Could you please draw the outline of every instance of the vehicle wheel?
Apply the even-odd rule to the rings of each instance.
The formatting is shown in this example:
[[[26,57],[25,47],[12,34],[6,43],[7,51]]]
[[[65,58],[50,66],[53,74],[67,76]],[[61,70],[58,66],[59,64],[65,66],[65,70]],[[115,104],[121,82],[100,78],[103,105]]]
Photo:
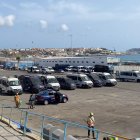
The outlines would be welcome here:
[[[33,89],[34,94],[35,93],[38,93],[39,92],[38,89]]]
[[[0,94],[2,94],[2,88],[0,88]]]
[[[65,103],[69,100],[67,98],[63,98],[63,103]]]
[[[138,79],[137,82],[140,82],[140,79]]]
[[[119,80],[123,81],[121,82],[124,82],[126,80],[123,78]]]
[[[44,102],[44,105],[48,105],[49,103],[46,99]]]
[[[12,95],[13,94],[11,90],[10,92],[8,89],[7,93],[8,95]]]

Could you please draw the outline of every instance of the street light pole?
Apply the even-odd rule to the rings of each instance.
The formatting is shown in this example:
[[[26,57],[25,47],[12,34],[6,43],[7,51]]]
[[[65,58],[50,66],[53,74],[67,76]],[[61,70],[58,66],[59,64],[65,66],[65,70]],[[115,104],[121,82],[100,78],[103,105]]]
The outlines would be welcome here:
[[[73,47],[72,44],[73,46],[72,41],[73,41],[72,38],[73,37],[71,33],[70,35],[70,44],[72,55],[73,57]]]

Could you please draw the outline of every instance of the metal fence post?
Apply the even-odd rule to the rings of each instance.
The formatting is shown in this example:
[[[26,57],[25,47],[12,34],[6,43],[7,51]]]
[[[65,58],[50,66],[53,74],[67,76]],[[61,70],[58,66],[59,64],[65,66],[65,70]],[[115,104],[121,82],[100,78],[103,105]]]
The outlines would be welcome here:
[[[9,118],[9,125],[10,125],[12,112],[12,108],[11,107]]]
[[[41,131],[41,140],[43,140],[43,134],[44,124],[45,116],[42,116],[42,120]]]
[[[20,125],[22,125],[23,119],[23,112],[21,111],[20,121]]]
[[[66,140],[67,138],[66,139],[67,132],[66,134],[67,130],[67,123],[65,121],[64,126],[64,138],[62,139]]]
[[[98,140],[99,136],[99,131],[97,129],[96,134],[96,140]]]
[[[2,120],[3,112],[3,104],[2,106],[1,117]]]
[[[24,127],[23,134],[27,133],[26,132],[26,130],[28,119],[28,112],[26,111],[24,122]]]

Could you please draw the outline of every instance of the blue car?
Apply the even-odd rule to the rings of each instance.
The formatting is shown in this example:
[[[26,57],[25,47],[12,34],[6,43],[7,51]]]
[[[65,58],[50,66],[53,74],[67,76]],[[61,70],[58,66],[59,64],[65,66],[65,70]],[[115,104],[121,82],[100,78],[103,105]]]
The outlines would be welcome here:
[[[35,95],[35,102],[38,104],[42,104],[46,105],[52,103],[66,103],[68,100],[68,96],[57,91],[51,89],[47,89],[43,91],[42,91]]]

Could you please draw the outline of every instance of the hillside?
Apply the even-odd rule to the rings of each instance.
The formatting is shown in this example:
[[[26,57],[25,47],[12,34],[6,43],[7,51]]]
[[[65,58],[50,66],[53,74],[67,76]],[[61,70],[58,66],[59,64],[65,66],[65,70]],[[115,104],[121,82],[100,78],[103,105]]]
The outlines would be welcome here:
[[[140,48],[133,48],[126,51],[128,53],[133,53],[140,54]]]

